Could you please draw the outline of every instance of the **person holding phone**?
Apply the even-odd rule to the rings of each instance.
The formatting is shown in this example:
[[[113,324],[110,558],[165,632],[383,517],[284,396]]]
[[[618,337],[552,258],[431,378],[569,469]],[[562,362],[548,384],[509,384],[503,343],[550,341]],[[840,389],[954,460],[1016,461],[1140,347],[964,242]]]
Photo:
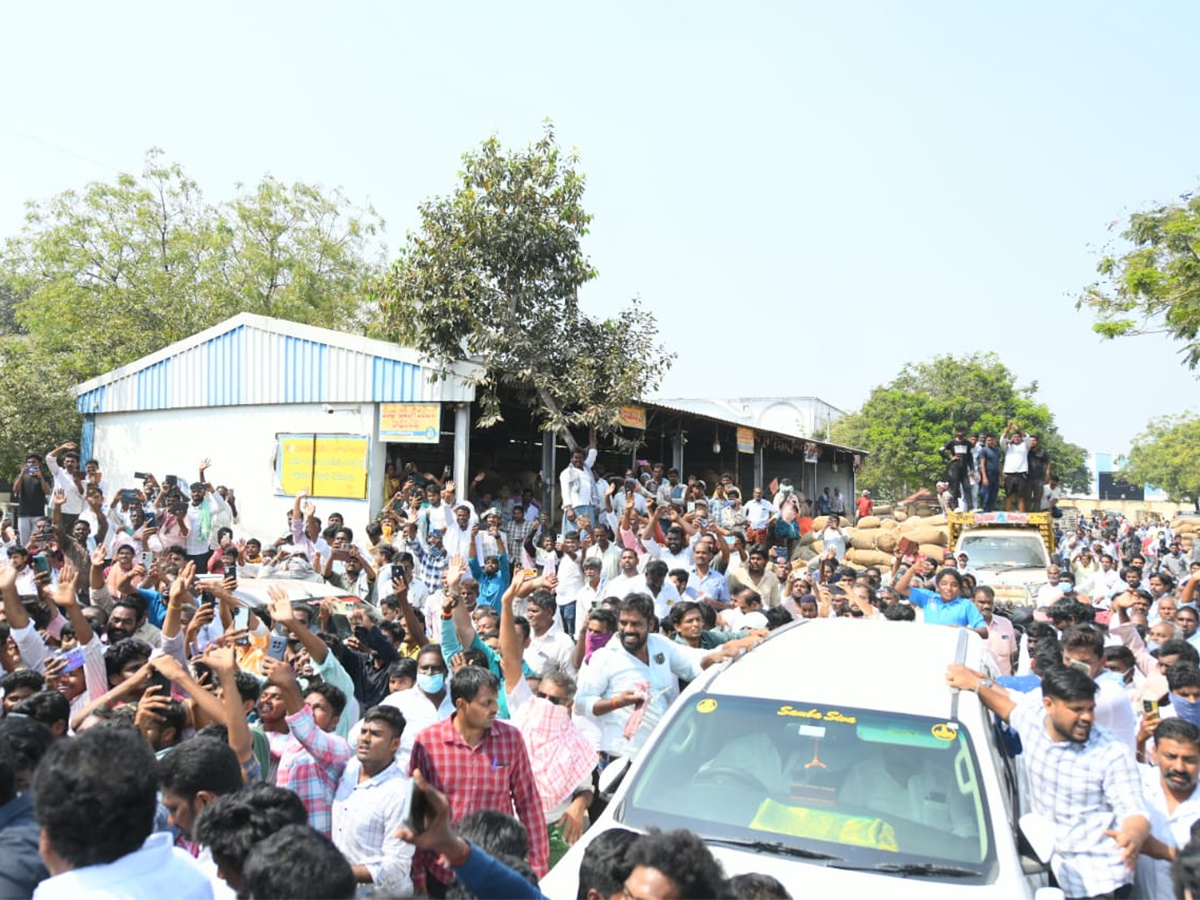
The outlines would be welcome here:
[[[37,519],[45,515],[47,502],[51,492],[51,487],[42,470],[42,458],[37,454],[31,453],[26,456],[25,465],[18,474],[13,484],[13,491],[18,497],[18,537],[21,545],[27,545]]]

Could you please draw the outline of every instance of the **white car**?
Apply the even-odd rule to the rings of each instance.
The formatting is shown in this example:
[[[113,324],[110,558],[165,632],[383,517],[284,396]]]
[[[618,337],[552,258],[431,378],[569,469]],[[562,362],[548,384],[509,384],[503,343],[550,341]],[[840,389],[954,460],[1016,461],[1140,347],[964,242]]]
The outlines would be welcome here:
[[[1021,809],[1015,765],[998,738],[994,720],[973,694],[949,690],[944,670],[951,661],[988,671],[983,640],[966,629],[841,619],[804,621],[784,628],[737,662],[708,670],[685,691],[628,769],[602,816],[540,884],[548,897],[576,897],[578,868],[588,842],[608,828],[689,830],[704,838],[729,875],[761,872],[778,878],[793,896],[977,897],[982,898],[1061,897],[1061,891],[1048,888],[1044,865],[1019,853],[1016,823]]]

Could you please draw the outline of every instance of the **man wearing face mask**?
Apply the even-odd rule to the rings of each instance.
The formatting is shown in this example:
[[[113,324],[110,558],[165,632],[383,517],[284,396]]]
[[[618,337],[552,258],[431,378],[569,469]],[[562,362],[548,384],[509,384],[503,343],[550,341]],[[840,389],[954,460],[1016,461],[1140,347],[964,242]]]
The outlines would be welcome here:
[[[584,817],[593,799],[592,772],[598,760],[598,755],[575,724],[572,714],[576,691],[576,682],[569,674],[556,671],[542,676],[535,693],[523,677],[516,683],[511,693],[510,707],[513,711],[513,723],[520,731],[528,753],[545,814],[550,846],[550,866],[554,865],[578,839],[584,830]]]
[[[390,694],[380,703],[400,710],[406,723],[396,757],[399,768],[402,772],[407,772],[412,747],[418,733],[427,727],[450,717],[455,710],[446,686],[447,667],[440,645],[428,644],[421,651],[417,658],[417,670],[416,683],[413,687]]]

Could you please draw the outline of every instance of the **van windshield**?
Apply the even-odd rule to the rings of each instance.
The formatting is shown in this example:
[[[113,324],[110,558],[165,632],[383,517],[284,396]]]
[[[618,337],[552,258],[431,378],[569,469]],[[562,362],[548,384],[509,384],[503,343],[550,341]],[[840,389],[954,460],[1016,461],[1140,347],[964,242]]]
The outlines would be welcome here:
[[[1024,535],[990,535],[983,533],[964,535],[958,552],[968,554],[970,566],[977,569],[994,567],[999,568],[1027,567],[1045,568],[1049,562],[1044,543],[1036,532]]]
[[[845,708],[700,694],[691,698],[652,748],[615,815],[630,827],[686,828],[716,843],[766,842],[872,867],[921,863],[968,868],[985,880],[994,867],[994,845],[983,785],[968,734],[950,721]]]

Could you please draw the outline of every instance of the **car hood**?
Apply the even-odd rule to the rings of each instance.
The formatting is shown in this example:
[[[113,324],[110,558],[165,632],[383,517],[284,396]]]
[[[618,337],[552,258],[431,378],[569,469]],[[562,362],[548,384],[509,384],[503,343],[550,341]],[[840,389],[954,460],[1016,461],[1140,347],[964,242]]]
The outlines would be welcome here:
[[[828,868],[820,862],[746,851],[710,844],[711,851],[720,862],[727,876],[749,873],[767,874],[777,878],[793,896],[887,896],[891,900],[926,900],[930,898],[1004,898],[1008,900],[1033,897],[1033,893],[1026,879],[1001,879],[987,884],[965,883],[957,879],[916,878],[891,874]],[[591,828],[540,884],[542,891],[549,897],[573,897],[577,895],[579,865],[586,845],[603,829],[615,823],[602,820],[598,827]]]

